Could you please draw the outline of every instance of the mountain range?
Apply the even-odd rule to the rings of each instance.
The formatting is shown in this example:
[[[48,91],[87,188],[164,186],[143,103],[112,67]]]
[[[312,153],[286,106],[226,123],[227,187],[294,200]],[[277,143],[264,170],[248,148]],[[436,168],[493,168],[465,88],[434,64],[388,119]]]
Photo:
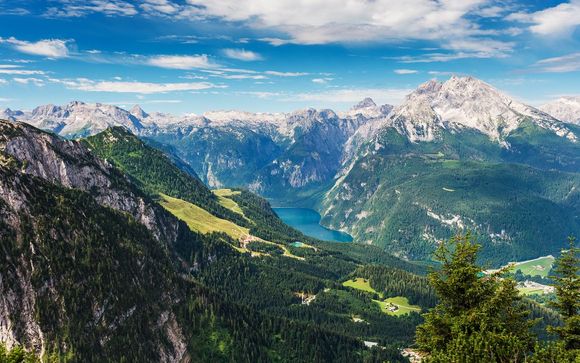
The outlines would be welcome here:
[[[196,176],[179,168],[172,157],[147,145],[123,127],[113,127],[82,141],[66,140],[29,125],[10,121],[0,121],[0,306],[0,343],[10,349],[18,344],[45,361],[227,362],[232,361],[267,362],[366,360],[405,361],[398,349],[411,343],[418,317],[417,313],[401,317],[388,315],[368,296],[342,285],[346,279],[369,275],[364,267],[374,262],[382,265],[380,272],[397,276],[398,284],[376,285],[386,297],[403,295],[421,307],[433,306],[434,300],[422,267],[397,259],[372,246],[339,246],[307,237],[281,222],[264,199],[244,190],[210,191]],[[363,341],[381,342],[382,349],[367,349]],[[372,324],[360,324],[353,315]]]
[[[438,241],[462,229],[470,229],[478,234],[493,265],[513,259],[557,251],[563,234],[579,232],[578,215],[579,127],[574,124],[580,111],[571,97],[537,108],[519,102],[477,78],[454,76],[443,82],[432,80],[421,85],[398,106],[378,105],[367,98],[345,112],[309,109],[286,113],[254,113],[235,111],[217,111],[179,116],[146,112],[136,105],[129,111],[110,105],[73,102],[64,106],[41,106],[29,112],[5,110],[0,117],[25,122],[68,138],[78,138],[96,134],[112,126],[122,126],[146,142],[183,161],[182,168],[189,168],[210,188],[242,187],[267,197],[276,205],[306,206],[318,209],[326,225],[352,234],[357,242],[374,244],[407,259],[427,259]],[[558,221],[566,221],[569,230],[558,229]],[[539,223],[545,227],[541,231],[534,230]]]
[[[576,124],[580,124],[580,97],[578,96],[575,97],[569,96],[567,97],[562,97],[552,102],[542,105],[540,109],[552,115],[556,118],[563,121]]]
[[[490,267],[559,252],[567,235],[580,233],[579,125],[563,122],[546,112],[516,101],[481,81],[470,77],[454,77],[444,82],[430,81],[420,86],[398,106],[379,106],[367,98],[346,112],[308,109],[290,113],[266,114],[229,111],[180,116],[144,112],[139,106],[128,111],[109,105],[73,102],[65,106],[41,106],[29,112],[4,110],[0,122],[0,340],[8,349],[20,345],[45,361],[276,362],[319,361],[407,361],[400,352],[412,344],[421,313],[438,303],[426,274],[432,251],[444,239],[470,229],[482,246],[481,257]],[[325,225],[351,233],[356,243],[339,243],[316,240],[283,223],[269,203],[317,208]],[[528,308],[545,323],[558,324],[557,315],[531,302]]]

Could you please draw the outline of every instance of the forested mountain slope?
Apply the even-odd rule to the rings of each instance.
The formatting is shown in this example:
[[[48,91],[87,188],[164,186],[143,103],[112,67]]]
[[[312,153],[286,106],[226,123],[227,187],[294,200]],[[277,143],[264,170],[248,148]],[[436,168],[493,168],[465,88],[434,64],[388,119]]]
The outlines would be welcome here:
[[[428,259],[437,243],[460,231],[472,230],[484,247],[480,257],[495,266],[509,261],[531,258],[544,254],[557,254],[567,234],[580,234],[580,209],[578,189],[580,185],[580,144],[577,138],[580,133],[577,126],[561,122],[543,112],[514,100],[481,81],[468,77],[453,77],[445,82],[430,81],[422,85],[391,112],[366,143],[361,146],[353,162],[346,166],[334,185],[321,200],[320,207],[324,222],[334,228],[347,230],[360,242],[377,244],[402,257],[410,259]]]
[[[243,251],[240,242],[226,233],[205,233],[192,230],[157,204],[152,197],[155,190],[186,197],[185,184],[199,188],[199,192],[189,190],[193,202],[198,193],[214,200],[191,175],[177,173],[181,169],[166,163],[166,156],[142,144],[116,145],[124,151],[136,146],[152,158],[150,164],[166,167],[165,173],[147,174],[137,164],[130,168],[122,162],[114,163],[129,174],[97,158],[79,142],[65,140],[23,124],[0,121],[1,157],[0,209],[2,224],[0,324],[1,341],[9,347],[19,344],[45,358],[69,361],[306,361],[361,361],[365,359],[402,360],[398,348],[410,344],[419,318],[417,314],[395,317],[384,313],[369,297],[343,287],[341,281],[367,260],[421,273],[421,268],[373,250],[340,251],[304,236],[281,223],[264,200],[244,191],[232,191],[216,198],[226,209],[242,215],[249,225],[249,235],[261,236]],[[378,341],[387,349],[366,349],[362,340]],[[276,254],[275,249],[285,247],[291,255]],[[353,321],[352,315],[361,316],[369,325]],[[307,247],[293,247],[293,240],[301,240]],[[130,134],[125,133],[119,143],[130,142]],[[161,175],[174,175],[165,180]],[[309,304],[302,303],[309,296]]]

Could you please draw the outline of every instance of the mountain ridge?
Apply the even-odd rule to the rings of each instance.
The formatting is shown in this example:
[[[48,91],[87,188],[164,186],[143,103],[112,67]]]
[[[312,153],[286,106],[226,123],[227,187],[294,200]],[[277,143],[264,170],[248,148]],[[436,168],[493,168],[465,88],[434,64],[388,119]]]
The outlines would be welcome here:
[[[350,361],[378,360],[403,361],[397,346],[411,343],[417,316],[393,317],[384,313],[367,297],[362,297],[342,287],[341,280],[361,265],[371,262],[387,264],[389,269],[424,273],[424,268],[395,258],[371,247],[355,246],[348,250],[309,238],[281,222],[264,199],[243,190],[233,190],[219,194],[253,223],[249,233],[269,239],[234,239],[223,233],[196,232],[156,203],[152,196],[160,190],[186,199],[188,194],[166,181],[179,175],[175,185],[196,185],[201,197],[206,187],[195,182],[194,175],[184,174],[161,152],[146,151],[155,161],[131,165],[132,159],[119,159],[109,148],[130,153],[150,148],[126,130],[110,129],[96,136],[107,143],[89,142],[90,149],[82,142],[65,139],[19,122],[0,121],[0,238],[4,245],[0,252],[0,316],[0,341],[11,347],[19,344],[45,359],[83,361],[151,361],[172,362],[195,361],[271,361],[273,354],[277,361],[306,361],[315,356],[323,362],[346,358]],[[425,277],[404,273],[405,285],[385,287],[385,294],[400,294],[408,291],[410,300],[423,306],[433,303],[432,292],[426,290]],[[385,346],[385,350],[367,350],[361,339],[379,339]],[[362,326],[352,321],[353,312],[374,322],[372,326]],[[318,295],[318,300],[307,305],[302,303],[299,294]],[[156,165],[162,165],[166,173],[148,173]],[[110,163],[96,156],[96,152],[110,156]],[[103,188],[111,190],[110,198],[103,197]],[[309,247],[292,246],[297,239]],[[278,255],[281,248],[291,252]]]

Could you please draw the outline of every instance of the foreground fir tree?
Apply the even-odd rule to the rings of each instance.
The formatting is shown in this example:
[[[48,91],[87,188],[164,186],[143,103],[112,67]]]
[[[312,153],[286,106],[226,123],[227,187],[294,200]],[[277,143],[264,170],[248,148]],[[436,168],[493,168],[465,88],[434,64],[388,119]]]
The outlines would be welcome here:
[[[551,329],[558,335],[565,345],[566,349],[580,349],[580,280],[579,276],[580,262],[578,255],[578,249],[575,245],[575,238],[569,237],[569,248],[560,255],[555,264],[554,275],[550,277],[554,280],[554,285],[557,297],[557,300],[550,304],[563,316],[564,325],[560,327],[555,327]]]
[[[470,234],[463,236],[458,236],[440,245],[436,251],[435,257],[442,265],[441,269],[430,274],[430,280],[439,298],[439,304],[429,312],[424,314],[425,322],[417,328],[417,343],[420,349],[428,353],[427,362],[515,362],[523,361],[528,353],[533,349],[535,338],[529,329],[536,323],[528,319],[529,312],[525,308],[519,295],[514,280],[500,277],[504,270],[488,275],[475,263],[480,246],[472,242]]]
[[[550,276],[553,281],[557,296],[557,300],[551,303],[552,307],[558,311],[562,317],[563,325],[549,329],[558,335],[559,341],[549,343],[541,345],[539,344],[534,355],[531,360],[532,363],[554,362],[555,363],[573,363],[580,362],[580,280],[579,276],[580,264],[580,259],[578,255],[578,249],[575,245],[575,238],[569,237],[569,248],[562,252],[561,256],[555,261],[554,274]]]

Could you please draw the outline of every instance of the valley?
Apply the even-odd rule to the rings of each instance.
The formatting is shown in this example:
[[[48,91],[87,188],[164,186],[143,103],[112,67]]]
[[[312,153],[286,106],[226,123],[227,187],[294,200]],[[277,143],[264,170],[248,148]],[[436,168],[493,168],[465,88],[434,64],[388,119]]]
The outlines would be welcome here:
[[[0,0],[0,363],[580,363],[580,16],[580,0],[523,1],[519,0]]]
[[[327,240],[373,244],[406,260],[428,261],[437,243],[461,231],[470,230],[484,246],[483,258],[498,267],[510,261],[536,258],[540,255],[556,254],[568,234],[580,233],[578,218],[580,171],[579,127],[571,121],[575,108],[567,109],[563,122],[544,110],[560,110],[559,106],[538,109],[515,100],[475,77],[454,77],[442,82],[433,80],[423,83],[398,106],[378,105],[371,99],[365,99],[346,112],[306,109],[285,113],[254,113],[238,111],[215,111],[181,116],[159,113],[147,113],[137,106],[128,111],[114,106],[76,102],[61,106],[45,105],[29,112],[6,110],[3,115],[11,120],[21,120],[69,138],[88,136],[83,142],[95,142],[93,135],[112,126],[129,130],[147,144],[166,154],[183,172],[196,175],[199,181],[225,195],[214,201],[205,194],[192,203],[202,208],[205,200],[210,201],[208,207],[219,218],[232,217],[239,226],[248,228],[248,223],[226,196],[229,190],[247,190],[268,198],[274,206],[293,206],[288,209],[276,209],[284,221],[312,237]],[[124,163],[126,172],[145,155],[137,153],[113,155]],[[161,186],[143,182],[155,168],[135,177],[154,194],[162,191]],[[574,105],[563,99],[564,105]]]
[[[378,106],[368,99],[344,113],[310,109],[284,114],[259,114],[231,112],[179,117],[77,102],[61,107],[41,107],[29,113],[13,113],[9,121],[0,121],[0,203],[2,250],[2,292],[11,298],[0,300],[2,341],[60,360],[94,357],[117,360],[206,361],[307,361],[314,355],[318,361],[406,361],[399,352],[414,345],[417,328],[440,301],[428,273],[440,271],[441,263],[433,261],[435,250],[453,236],[469,232],[482,249],[477,258],[492,271],[516,260],[509,272],[519,295],[535,315],[546,320],[536,328],[544,336],[546,324],[560,321],[549,305],[555,298],[550,272],[568,234],[580,233],[580,174],[576,136],[580,129],[524,104],[515,103],[485,83],[470,77],[453,77],[445,82],[428,81],[408,96],[403,104],[393,107]],[[148,350],[129,352],[116,348],[123,344],[138,345],[146,339]],[[489,114],[482,114],[472,97],[483,95]],[[21,310],[13,301],[25,301],[43,313]],[[463,111],[463,117],[449,111],[449,107]],[[82,114],[93,121],[83,124]]]

